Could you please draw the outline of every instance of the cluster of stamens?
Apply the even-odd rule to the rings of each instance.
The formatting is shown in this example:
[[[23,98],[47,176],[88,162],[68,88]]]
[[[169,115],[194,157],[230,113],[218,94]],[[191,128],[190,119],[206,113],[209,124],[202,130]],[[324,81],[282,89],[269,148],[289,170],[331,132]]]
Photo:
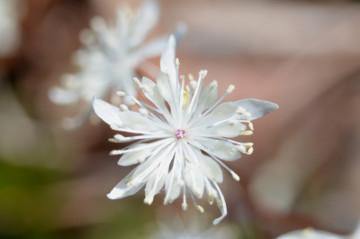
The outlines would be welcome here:
[[[176,135],[177,140],[179,140],[184,137],[185,137],[185,130],[177,130],[175,135]]]

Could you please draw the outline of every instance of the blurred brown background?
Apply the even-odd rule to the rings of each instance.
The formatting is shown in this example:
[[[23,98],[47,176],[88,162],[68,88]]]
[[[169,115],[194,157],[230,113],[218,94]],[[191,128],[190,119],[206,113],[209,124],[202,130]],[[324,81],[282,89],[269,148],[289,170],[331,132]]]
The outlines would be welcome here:
[[[149,38],[162,33],[170,32],[180,20],[187,24],[188,32],[176,51],[181,63],[180,72],[196,74],[201,69],[208,69],[207,83],[218,79],[220,92],[224,92],[229,84],[235,84],[236,89],[227,99],[256,98],[276,102],[280,109],[254,122],[255,134],[239,140],[255,142],[255,153],[229,164],[242,177],[239,184],[227,176],[222,186],[230,214],[222,224],[233,227],[238,238],[273,238],[290,230],[312,227],[342,234],[351,232],[360,217],[360,7],[357,1],[246,1],[226,0],[168,1],[162,0],[160,22]],[[47,95],[50,86],[58,85],[61,74],[77,71],[71,60],[72,53],[81,46],[77,35],[87,26],[92,16],[99,15],[111,20],[117,6],[125,1],[105,0],[19,0],[17,9],[19,42],[10,53],[0,57],[0,238],[145,238],[156,230],[156,221],[161,219],[163,213],[177,214],[181,217],[195,217],[210,223],[219,211],[207,205],[205,215],[200,218],[191,206],[188,212],[181,212],[179,202],[169,206],[162,206],[162,195],[155,198],[154,206],[143,205],[143,193],[118,201],[107,200],[106,195],[112,188],[130,169],[117,166],[115,157],[108,156],[108,152],[118,146],[106,141],[114,133],[102,123],[95,125],[88,124],[74,131],[63,130],[59,123],[63,117],[73,115],[79,110],[75,107],[61,107],[50,102]],[[129,1],[135,9],[141,1]],[[159,58],[150,60],[158,66]],[[0,21],[6,21],[1,15]]]

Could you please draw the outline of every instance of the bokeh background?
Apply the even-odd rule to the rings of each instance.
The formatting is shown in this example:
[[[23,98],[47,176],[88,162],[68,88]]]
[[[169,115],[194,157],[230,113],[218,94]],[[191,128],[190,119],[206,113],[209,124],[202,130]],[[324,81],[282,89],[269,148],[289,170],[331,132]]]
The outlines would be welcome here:
[[[6,27],[0,28],[0,238],[150,238],[164,228],[180,232],[187,229],[187,224],[198,224],[199,230],[224,230],[234,238],[254,239],[271,238],[292,230],[309,227],[346,235],[352,231],[360,217],[360,4],[356,1],[336,1],[206,0],[160,1],[161,13],[159,23],[149,38],[172,31],[178,21],[187,23],[188,32],[176,51],[181,63],[180,72],[196,74],[201,69],[208,69],[207,83],[218,79],[220,92],[224,92],[229,84],[234,84],[237,88],[227,99],[255,98],[276,102],[280,109],[254,122],[255,134],[239,140],[255,142],[255,153],[229,164],[242,178],[238,184],[227,175],[221,186],[228,204],[229,215],[219,226],[213,227],[210,222],[219,214],[216,208],[205,206],[206,212],[201,216],[191,205],[187,212],[181,212],[179,202],[166,206],[162,205],[163,195],[157,196],[152,206],[143,205],[143,192],[129,198],[112,201],[105,196],[131,169],[117,166],[117,157],[108,156],[108,152],[118,146],[106,141],[113,133],[104,123],[88,124],[70,132],[61,128],[60,121],[65,117],[75,115],[79,108],[58,106],[48,100],[48,91],[51,86],[58,85],[62,74],[77,71],[71,61],[72,53],[81,46],[78,35],[81,30],[87,28],[91,17],[98,15],[111,20],[117,7],[126,1],[105,0],[9,0],[15,5],[0,16],[0,23],[7,23]],[[127,4],[136,8],[142,1],[127,0]],[[149,61],[158,66],[159,57]],[[143,68],[141,64],[137,72],[142,76]]]

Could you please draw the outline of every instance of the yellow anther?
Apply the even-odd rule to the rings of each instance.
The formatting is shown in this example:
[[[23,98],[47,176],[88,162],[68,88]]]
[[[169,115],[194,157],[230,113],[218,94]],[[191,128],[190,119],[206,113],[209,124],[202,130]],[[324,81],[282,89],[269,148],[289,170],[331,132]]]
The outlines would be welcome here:
[[[201,213],[205,213],[203,212],[205,211],[203,207],[199,205],[196,205],[196,209]]]

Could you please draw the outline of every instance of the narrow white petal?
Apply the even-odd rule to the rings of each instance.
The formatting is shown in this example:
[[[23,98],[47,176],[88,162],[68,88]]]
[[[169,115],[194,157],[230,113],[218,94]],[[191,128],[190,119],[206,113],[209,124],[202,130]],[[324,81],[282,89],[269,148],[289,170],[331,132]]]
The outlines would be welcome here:
[[[104,101],[99,99],[95,99],[93,102],[93,107],[96,114],[105,122],[110,125],[114,125],[119,126],[123,124],[123,122],[120,117],[120,113],[121,113],[120,109]]]
[[[145,116],[137,112],[131,111],[124,111],[119,114],[120,117],[122,121],[127,128],[134,130],[142,131],[147,132],[155,132],[159,130],[159,129],[154,122]]]
[[[167,171],[161,170],[160,172],[158,168],[157,173],[156,171],[150,176],[145,188],[145,194],[147,195],[151,195],[153,196],[159,193],[159,192],[163,187],[165,183],[165,180],[167,175]]]
[[[223,180],[223,176],[222,171],[219,165],[213,159],[209,157],[204,155],[200,152],[201,153],[198,153],[200,168],[202,172],[206,177],[219,183],[221,183]]]
[[[241,107],[251,114],[249,115],[248,120],[253,120],[261,117],[279,108],[277,104],[267,101],[260,100],[256,99],[244,99],[236,102],[234,103],[239,107]]]
[[[219,125],[217,125],[211,128],[211,132],[215,133],[214,134],[219,136],[231,138],[236,137],[242,134],[243,131],[247,129],[247,126],[243,124],[239,123],[232,123],[226,122]]]
[[[132,53],[131,57],[134,58],[133,62],[139,62],[143,60],[145,58],[149,58],[157,56],[162,53],[162,52],[166,46],[168,39],[167,35],[162,37],[158,38],[150,42],[145,45],[140,47],[136,52]]]
[[[145,40],[145,38],[149,32],[154,26],[156,23],[158,19],[159,13],[158,1],[154,0],[145,0],[143,4],[137,12],[132,22],[131,29],[132,30],[129,42],[131,43],[131,47],[135,47]]]
[[[167,108],[166,107],[165,102],[159,91],[157,86],[153,81],[146,77],[143,77],[142,79],[143,91],[145,96],[164,114],[168,112]]]
[[[203,119],[201,119],[201,122],[204,124],[208,125],[212,125],[215,123],[220,122],[227,119],[231,118],[235,113],[236,115],[236,109],[238,108],[236,104],[232,102],[225,102],[227,103],[223,103],[218,106],[208,115]]]
[[[146,161],[135,168],[133,175],[133,179],[135,184],[143,182],[148,180],[149,176],[153,173],[153,171],[158,168],[160,163],[164,163],[165,160],[169,159],[169,154],[173,153],[174,143],[173,143],[169,145],[168,143],[164,143],[164,144],[160,146],[153,151],[150,156]]]
[[[169,83],[169,79],[167,75],[163,72],[160,72],[157,77],[157,87],[161,95],[169,104],[173,105],[174,102],[172,102],[172,91],[171,86]]]
[[[206,149],[208,153],[226,161],[232,161],[241,158],[241,154],[240,153],[234,145],[226,141],[220,140],[214,140],[210,139],[210,140],[203,141],[201,142],[204,148],[206,148]]]
[[[181,189],[182,187],[178,177],[177,178],[177,173],[173,168],[170,173],[168,175],[166,179],[165,186],[166,194],[166,198],[169,203],[173,202],[176,198],[178,198],[181,192]],[[173,180],[172,178],[173,176]]]
[[[216,203],[221,213],[221,216],[213,221],[214,226],[215,225],[222,221],[225,217],[227,215],[227,211],[226,202],[222,193],[218,185],[214,181],[214,185],[220,197],[220,199],[216,199]]]
[[[149,149],[143,149],[139,151],[135,151],[127,153],[126,153],[122,156],[118,162],[118,165],[123,166],[127,166],[143,162],[150,153],[152,151]],[[143,146],[147,144],[139,144],[138,147],[142,147]]]
[[[144,185],[145,184],[142,184],[130,186],[127,185],[128,180],[130,179],[134,170],[131,172],[115,186],[109,194],[107,194],[107,197],[110,199],[119,199],[127,197],[132,195],[139,191]]]
[[[200,98],[197,110],[200,112],[198,113],[200,113],[211,106],[215,103],[218,97],[218,91],[217,86],[213,85],[216,83],[212,83],[212,84],[207,85],[203,90],[200,96]]]
[[[58,87],[54,87],[50,89],[48,94],[51,101],[58,104],[70,104],[75,102],[79,100],[79,93],[73,90],[66,89]]]
[[[198,198],[202,198],[202,197],[204,190],[204,180],[203,175],[201,172],[201,171],[198,166],[197,166],[192,163],[186,163],[186,165],[184,171],[185,180],[186,184],[191,190]]]
[[[168,43],[164,51],[161,56],[160,63],[160,68],[162,72],[166,73],[169,77],[172,85],[175,86],[176,84],[176,73],[175,60],[176,42],[175,38],[172,34],[169,38]]]

